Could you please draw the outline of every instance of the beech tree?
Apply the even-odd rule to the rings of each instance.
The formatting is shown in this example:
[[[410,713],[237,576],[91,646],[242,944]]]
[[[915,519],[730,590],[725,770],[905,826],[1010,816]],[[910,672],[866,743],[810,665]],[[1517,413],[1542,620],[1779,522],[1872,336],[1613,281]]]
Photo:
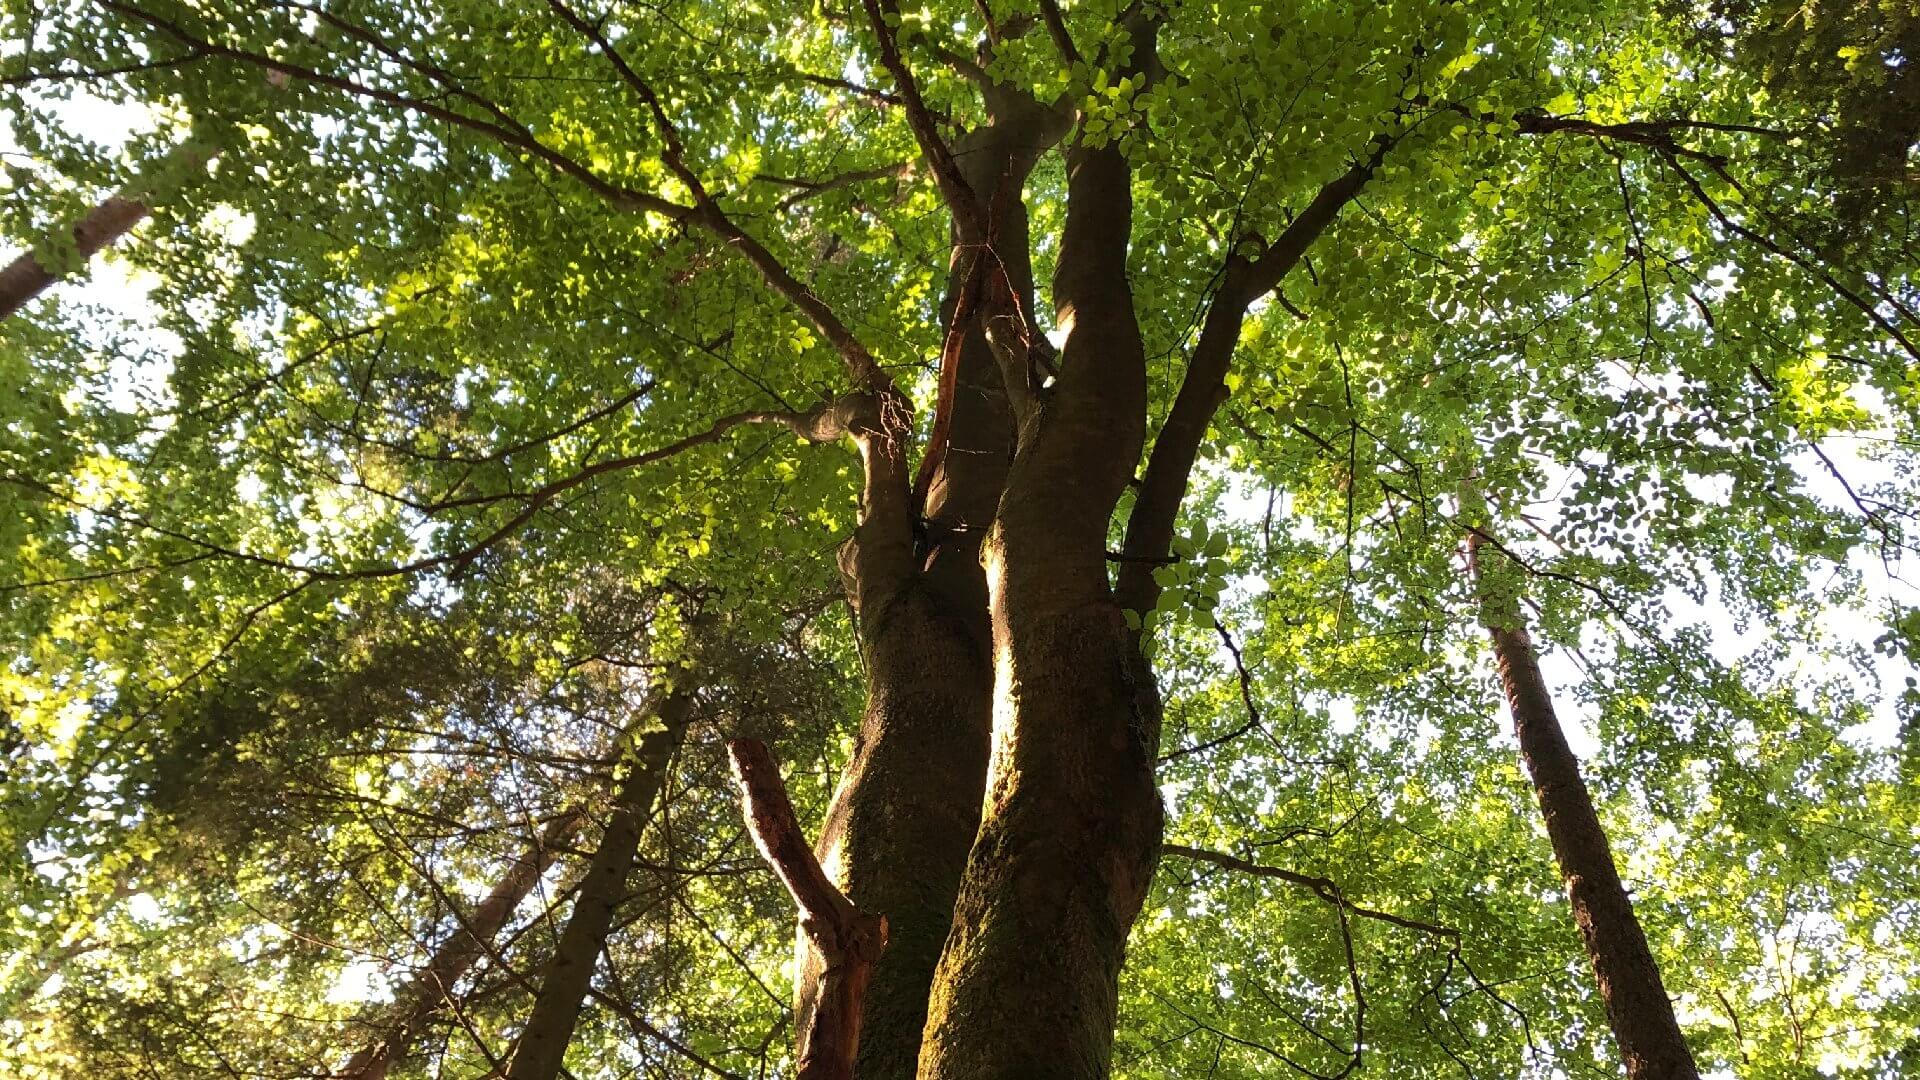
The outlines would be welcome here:
[[[6,943],[0,1061],[25,1075],[1061,1077],[1148,1076],[1897,1076],[1920,1055],[1918,610],[1899,573],[1912,541],[1920,378],[1910,12],[1865,0],[1850,6],[978,0],[808,2],[4,0],[11,268],[0,274],[0,492]],[[145,296],[106,298],[85,283],[97,252],[134,270]],[[108,143],[76,117],[112,112],[133,126]]]

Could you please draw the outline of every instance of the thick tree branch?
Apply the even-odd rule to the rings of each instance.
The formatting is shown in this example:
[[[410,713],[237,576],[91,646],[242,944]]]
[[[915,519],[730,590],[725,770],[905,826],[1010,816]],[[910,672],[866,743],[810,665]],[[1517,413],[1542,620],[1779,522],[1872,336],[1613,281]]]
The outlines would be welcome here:
[[[76,258],[82,263],[123,236],[148,215],[149,208],[145,200],[127,191],[106,199],[82,217],[70,230]],[[17,257],[0,272],[0,320],[9,317],[55,282],[62,274],[41,261],[31,250]]]
[[[1544,135],[1565,133],[1649,146],[1668,152],[1709,161],[1721,161],[1718,156],[1680,145],[1675,138],[1676,133],[1684,131],[1710,131],[1751,134],[1780,138],[1789,136],[1788,132],[1755,126],[1676,119],[1657,121],[1632,121],[1608,124],[1572,117],[1555,116],[1537,112],[1522,112],[1514,115],[1513,120],[1521,134]],[[1488,117],[1475,117],[1462,106],[1452,106],[1452,110],[1482,121]]]
[[[91,257],[119,240],[148,216],[158,193],[151,178],[186,176],[209,165],[220,154],[220,147],[202,138],[190,138],[167,153],[156,166],[148,169],[145,175],[115,195],[108,197],[73,224],[69,231],[73,245],[72,258],[83,266]],[[43,264],[32,250],[23,253],[0,272],[0,321],[9,317],[64,275],[66,271]],[[284,73],[269,72],[265,81],[276,90],[286,87],[288,80]],[[207,54],[202,50],[190,49],[186,60],[199,60]],[[153,64],[117,70],[128,71],[167,65]]]
[[[1116,591],[1123,607],[1142,612],[1152,609],[1160,590],[1152,575],[1153,560],[1166,556],[1193,465],[1215,413],[1226,397],[1225,380],[1250,304],[1273,291],[1368,181],[1396,140],[1384,134],[1374,140],[1370,156],[1324,186],[1274,243],[1251,260],[1237,251],[1230,253],[1175,402],[1155,441],[1129,521],[1123,553],[1130,559],[1121,565]]]
[[[1081,56],[1072,38],[1056,0],[1040,0],[1039,6],[1041,15],[1049,35],[1064,65],[1070,69],[1081,62]]]
[[[745,738],[730,740],[727,747],[741,795],[744,817],[756,845],[788,890],[799,908],[802,929],[827,962],[820,993],[811,1015],[801,1018],[798,1033],[796,1076],[802,1080],[851,1080],[858,1043],[865,989],[888,936],[885,916],[860,911],[828,880],[799,825],[777,767],[763,742]]]

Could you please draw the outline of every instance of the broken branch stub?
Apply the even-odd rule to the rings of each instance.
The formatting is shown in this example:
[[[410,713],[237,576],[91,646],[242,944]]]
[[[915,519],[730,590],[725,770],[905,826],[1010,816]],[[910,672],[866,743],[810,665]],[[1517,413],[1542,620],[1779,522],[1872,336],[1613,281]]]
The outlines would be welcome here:
[[[742,738],[728,741],[729,758],[740,790],[745,821],[758,849],[783,882],[799,908],[800,926],[826,961],[817,1002],[810,1014],[797,1018],[796,1053],[798,1080],[852,1080],[865,992],[874,966],[886,944],[887,924],[885,916],[860,911],[829,881],[798,823],[779,771],[766,746],[758,740]]]

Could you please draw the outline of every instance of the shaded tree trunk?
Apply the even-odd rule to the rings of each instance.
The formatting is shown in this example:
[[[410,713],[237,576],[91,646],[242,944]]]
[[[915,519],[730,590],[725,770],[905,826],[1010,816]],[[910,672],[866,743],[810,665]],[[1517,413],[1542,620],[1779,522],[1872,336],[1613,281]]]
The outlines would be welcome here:
[[[1514,590],[1502,587],[1501,573],[1488,574],[1483,534],[1475,530],[1467,539],[1469,564],[1521,750],[1569,896],[1573,916],[1593,969],[1608,1019],[1630,1080],[1697,1080],[1698,1070],[1679,1026],[1656,963],[1616,867],[1611,848],[1574,755],[1559,722]]]
[[[482,956],[582,823],[583,815],[570,812],[551,821],[527,852],[521,855],[471,914],[460,919],[460,927],[441,945],[424,968],[397,993],[384,1030],[376,1040],[359,1050],[335,1075],[343,1080],[383,1080],[395,1063],[403,1059],[414,1042],[453,993],[456,985]]]
[[[670,761],[685,737],[693,696],[688,688],[676,688],[648,706],[655,724],[635,740],[632,758],[616,792],[614,807],[542,980],[529,1019],[508,1055],[503,1074],[508,1080],[553,1080],[561,1074],[562,1064],[617,909],[627,895],[627,882],[645,825],[662,786]]]

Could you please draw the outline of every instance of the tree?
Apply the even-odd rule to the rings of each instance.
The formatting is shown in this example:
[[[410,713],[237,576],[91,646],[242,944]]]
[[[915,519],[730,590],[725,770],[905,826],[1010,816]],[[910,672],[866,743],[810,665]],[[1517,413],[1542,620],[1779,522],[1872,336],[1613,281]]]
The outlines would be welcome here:
[[[50,11],[10,4],[6,85],[33,198],[7,210],[17,236],[64,238],[85,206],[182,161],[116,255],[153,273],[158,326],[124,326],[52,294],[5,322],[0,472],[18,510],[0,530],[6,594],[11,938],[49,957],[85,922],[114,948],[33,986],[23,1068],[236,1070],[349,1057],[329,1023],[384,1014],[370,955],[429,969],[463,902],[508,877],[530,835],[504,807],[616,803],[569,902],[514,930],[397,1065],[472,1074],[764,1071],[787,1020],[773,942],[793,910],[752,856],[721,744],[768,740],[832,890],[754,827],[803,909],[792,978],[792,1037],[843,1021],[849,955],[866,984],[835,1067],[863,1078],[1567,1070],[1591,1066],[1606,1030],[1663,1024],[1709,1068],[1887,1072],[1916,1032],[1910,935],[1915,775],[1873,714],[1915,622],[1872,572],[1908,549],[1918,361],[1908,186],[1835,165],[1833,101],[1907,93],[1904,76],[1779,88],[1766,42],[1630,5],[1003,3],[433,5],[83,1]],[[1600,736],[1593,828],[1622,838],[1655,992],[1636,1003],[1588,984],[1510,752],[1492,742],[1486,595],[1457,566],[1466,531],[1501,538],[1548,652],[1577,659]],[[670,749],[610,787],[605,726],[697,671]],[[154,119],[116,155],[59,120],[75,88]],[[217,1005],[246,986],[277,1003],[337,999],[308,1017],[229,1020]],[[820,936],[825,908],[885,920],[885,949]],[[1758,652],[1728,662],[1688,601],[1762,635]],[[266,807],[297,846],[194,813],[215,798],[238,815]],[[1899,34],[1854,32],[1847,47],[1900,73]],[[1836,615],[1887,627],[1878,654],[1821,626]],[[94,912],[136,883],[161,918]],[[379,688],[320,725],[330,684]],[[1486,514],[1448,498],[1471,477]],[[255,912],[265,882],[301,884]]]
[[[1667,991],[1618,872],[1617,863],[1574,754],[1567,742],[1516,597],[1503,591],[1499,572],[1488,573],[1485,534],[1470,530],[1467,539],[1467,557],[1526,768],[1535,790],[1573,911],[1629,1077],[1698,1077],[1698,1070],[1675,1017]],[[1471,503],[1471,491],[1462,491],[1462,501]]]

